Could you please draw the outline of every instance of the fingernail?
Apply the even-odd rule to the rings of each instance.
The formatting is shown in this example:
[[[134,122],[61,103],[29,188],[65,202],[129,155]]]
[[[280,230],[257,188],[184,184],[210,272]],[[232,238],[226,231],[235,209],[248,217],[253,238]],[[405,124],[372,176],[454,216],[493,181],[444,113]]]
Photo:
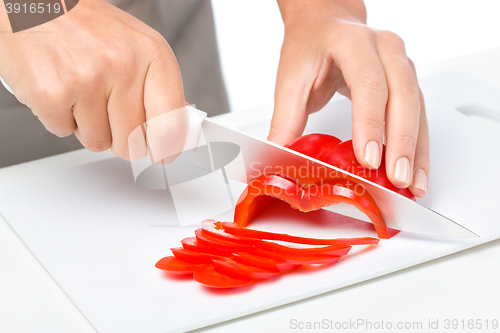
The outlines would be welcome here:
[[[365,160],[372,168],[377,169],[380,165],[380,161],[379,146],[377,142],[373,140],[367,143],[365,148],[364,157]]]
[[[405,184],[406,186],[410,184],[410,163],[408,159],[409,158],[403,157],[398,159],[395,166],[394,175],[397,180]]]
[[[425,171],[420,168],[416,170],[414,174],[413,187],[422,190],[426,194],[428,190],[428,186],[427,177]]]

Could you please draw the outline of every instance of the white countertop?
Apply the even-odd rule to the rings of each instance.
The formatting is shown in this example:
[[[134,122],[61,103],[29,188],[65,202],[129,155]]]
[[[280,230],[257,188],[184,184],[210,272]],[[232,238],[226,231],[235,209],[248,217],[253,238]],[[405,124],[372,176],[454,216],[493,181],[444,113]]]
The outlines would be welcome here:
[[[446,320],[450,320],[450,331],[459,332],[486,331],[487,324],[491,327],[493,319],[500,322],[500,314],[498,310],[500,267],[497,262],[500,255],[500,239],[475,248],[395,273],[301,301],[199,330],[209,332],[271,332],[298,331],[302,324],[305,331],[308,322],[319,322],[325,325],[344,325],[343,329],[335,330],[343,332],[369,331],[360,326],[357,330],[347,324],[361,320],[370,321],[374,327],[373,331],[386,331],[375,327],[383,321],[392,323],[394,329],[398,322],[410,325],[422,323],[422,329],[413,331],[427,332],[430,322],[439,321],[439,331],[445,330]],[[0,218],[0,332],[70,332],[79,333],[96,331],[41,265],[4,219]],[[497,63],[500,58],[500,48],[437,63],[418,70],[420,76],[448,70],[466,71],[500,87],[500,68]],[[6,168],[0,169],[0,183],[38,173],[65,168],[110,157],[110,152],[96,154],[81,150]],[[240,124],[257,117],[263,117],[271,112],[272,106],[268,105],[248,111],[223,115],[218,119],[226,124]],[[474,320],[475,329],[468,329],[470,319]],[[324,326],[323,331],[335,331],[334,327]],[[453,319],[457,320],[457,328],[453,329]],[[478,323],[482,323],[482,329],[477,328]],[[496,330],[500,332],[500,323]]]

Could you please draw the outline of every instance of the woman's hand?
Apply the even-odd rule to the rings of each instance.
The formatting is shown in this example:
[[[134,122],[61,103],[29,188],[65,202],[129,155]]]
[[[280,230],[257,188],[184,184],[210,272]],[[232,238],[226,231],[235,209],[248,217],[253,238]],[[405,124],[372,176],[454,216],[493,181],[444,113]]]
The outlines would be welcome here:
[[[178,64],[168,44],[161,35],[137,19],[102,0],[81,0],[73,10],[55,20],[19,33],[0,33],[0,75],[13,90],[20,102],[28,106],[50,132],[61,137],[70,135],[74,132],[83,145],[90,150],[96,152],[110,149],[117,155],[126,159],[140,159],[147,155],[146,143],[141,126],[148,120],[148,145],[157,142],[155,160],[169,156],[182,150],[187,129],[182,82]],[[0,18],[5,24],[6,14],[0,12]]]
[[[415,69],[411,60],[407,57],[404,44],[400,37],[390,31],[379,31],[366,26],[366,8],[361,0],[278,0],[285,25],[285,35],[278,72],[275,95],[275,106],[269,140],[281,144],[285,144],[301,135],[307,122],[308,114],[321,110],[337,91],[352,100],[353,142],[356,158],[363,166],[374,169],[380,166],[385,132],[387,145],[385,159],[387,174],[391,182],[399,188],[408,187],[416,197],[423,197],[427,194],[429,167],[429,138],[423,97],[418,85]]]

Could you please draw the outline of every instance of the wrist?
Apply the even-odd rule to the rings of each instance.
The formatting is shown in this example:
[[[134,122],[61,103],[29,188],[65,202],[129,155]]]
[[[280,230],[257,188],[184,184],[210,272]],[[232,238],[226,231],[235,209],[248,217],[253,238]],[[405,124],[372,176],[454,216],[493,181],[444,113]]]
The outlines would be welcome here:
[[[318,16],[322,16],[328,19],[342,19],[366,24],[366,8],[363,0],[277,0],[285,26],[293,25],[298,21],[309,18],[317,18]]]
[[[6,9],[5,10],[5,5],[3,0],[0,0],[0,34],[3,34],[12,32],[12,31],[8,15]]]

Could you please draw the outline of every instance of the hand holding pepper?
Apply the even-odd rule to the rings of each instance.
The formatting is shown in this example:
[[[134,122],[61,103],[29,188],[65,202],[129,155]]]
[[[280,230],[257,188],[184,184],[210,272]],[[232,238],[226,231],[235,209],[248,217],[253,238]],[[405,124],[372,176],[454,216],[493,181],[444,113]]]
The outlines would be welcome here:
[[[353,124],[352,133],[355,156],[361,165],[375,170],[380,166],[383,151],[384,129],[387,136],[385,162],[388,179],[398,188],[409,188],[416,197],[423,197],[427,194],[429,167],[429,138],[423,97],[418,84],[414,65],[406,54],[404,44],[400,37],[391,32],[372,29],[366,25],[366,10],[362,0],[308,0],[278,0],[285,26],[285,34],[277,78],[275,97],[275,107],[269,140],[284,145],[302,134],[309,114],[321,110],[337,91],[352,100],[352,114]]]

